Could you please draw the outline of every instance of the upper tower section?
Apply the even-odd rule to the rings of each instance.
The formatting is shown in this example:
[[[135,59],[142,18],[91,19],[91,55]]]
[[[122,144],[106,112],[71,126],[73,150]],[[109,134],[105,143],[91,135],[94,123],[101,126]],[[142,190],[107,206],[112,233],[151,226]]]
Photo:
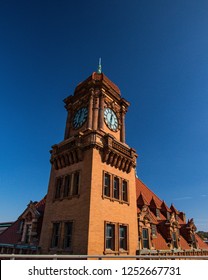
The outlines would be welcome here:
[[[125,143],[125,115],[130,104],[122,97],[119,88],[102,73],[99,70],[97,73],[93,71],[92,75],[78,85],[75,89],[74,94],[68,97],[64,101],[68,113],[65,132],[65,140],[80,133],[81,132],[85,134],[91,130],[93,131],[98,130],[111,135],[118,141]]]
[[[51,162],[55,169],[61,169],[69,166],[73,166],[85,160],[85,156],[88,150],[92,152],[94,148],[98,150],[101,157],[100,162],[105,163],[110,166],[127,173],[131,172],[132,168],[135,168],[137,155],[135,150],[129,147],[125,142],[125,117],[129,104],[125,99],[121,97],[119,88],[103,74],[100,66],[98,73],[95,72],[89,77],[75,88],[74,94],[68,97],[64,100],[66,109],[68,113],[67,116],[64,141],[52,147],[51,156]]]

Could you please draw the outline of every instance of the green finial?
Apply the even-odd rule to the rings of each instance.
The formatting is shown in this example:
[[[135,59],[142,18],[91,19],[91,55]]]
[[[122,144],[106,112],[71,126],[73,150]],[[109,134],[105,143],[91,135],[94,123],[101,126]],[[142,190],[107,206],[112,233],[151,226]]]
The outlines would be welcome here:
[[[99,59],[99,63],[97,73],[100,74],[102,73],[101,58],[100,57]]]

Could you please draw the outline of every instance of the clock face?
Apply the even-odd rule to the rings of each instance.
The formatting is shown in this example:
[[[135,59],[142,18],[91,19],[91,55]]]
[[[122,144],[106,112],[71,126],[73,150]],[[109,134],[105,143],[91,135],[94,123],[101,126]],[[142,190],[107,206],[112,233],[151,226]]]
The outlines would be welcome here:
[[[83,125],[87,118],[88,113],[88,109],[85,107],[83,107],[79,109],[75,114],[73,120],[73,126],[76,130],[77,129]]]
[[[115,113],[112,109],[108,108],[105,108],[104,113],[104,119],[107,126],[113,131],[117,131],[118,129],[118,119]]]

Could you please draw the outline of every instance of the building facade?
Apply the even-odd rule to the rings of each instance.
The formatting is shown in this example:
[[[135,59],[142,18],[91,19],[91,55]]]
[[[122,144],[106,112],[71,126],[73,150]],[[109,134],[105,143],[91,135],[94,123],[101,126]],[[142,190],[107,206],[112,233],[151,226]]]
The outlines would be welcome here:
[[[51,162],[52,166],[40,243],[42,253],[59,253],[70,252],[74,254],[109,254],[113,252],[117,254],[134,254],[138,238],[135,176],[136,158],[136,152],[125,143],[125,116],[129,103],[122,97],[117,86],[113,83],[102,73],[93,73],[89,78],[77,86],[73,95],[64,100],[68,115],[66,124],[65,137],[64,141],[54,146],[51,152]]]
[[[185,213],[177,210],[173,205],[169,207],[140,180],[136,176],[135,172],[137,155],[135,150],[125,142],[125,117],[130,103],[122,97],[119,88],[99,70],[77,86],[73,94],[64,100],[67,116],[64,140],[52,146],[51,155],[51,170],[47,196],[39,202],[30,202],[26,209],[14,223],[0,234],[0,253],[23,253],[94,255],[120,255],[153,254],[208,255],[208,247],[196,233],[196,229],[193,219],[186,220]]]

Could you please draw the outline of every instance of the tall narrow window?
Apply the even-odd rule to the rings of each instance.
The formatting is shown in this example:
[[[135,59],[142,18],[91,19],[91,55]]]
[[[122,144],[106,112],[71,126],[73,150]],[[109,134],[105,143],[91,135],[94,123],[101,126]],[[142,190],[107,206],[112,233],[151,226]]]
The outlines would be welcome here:
[[[19,222],[18,233],[22,234],[23,233],[24,223],[26,221],[22,220],[19,220]]]
[[[65,197],[69,196],[70,192],[71,178],[70,174],[69,176],[68,174],[66,177],[65,175],[64,188],[64,197]]]
[[[173,232],[172,235],[172,240],[173,248],[178,248],[177,237],[177,236],[176,232]]]
[[[143,248],[145,249],[149,249],[149,238],[148,229],[144,228],[142,230],[142,236]]]
[[[25,239],[25,243],[30,243],[31,232],[32,224],[27,224],[26,226]]]
[[[106,173],[105,172],[104,179],[104,194],[105,196],[110,197],[110,175]]]
[[[191,236],[193,248],[195,248],[196,250],[197,247],[195,235],[196,234],[192,233]]]
[[[53,226],[52,238],[51,247],[54,248],[58,247],[60,235],[60,223],[54,223]]]
[[[119,227],[119,249],[123,250],[127,250],[127,226],[121,225]]]
[[[119,178],[118,177],[114,177],[114,187],[113,194],[115,199],[119,199]]]
[[[122,200],[127,202],[128,200],[128,192],[127,185],[127,181],[123,180],[122,183]]]
[[[61,190],[63,178],[59,177],[60,178],[57,178],[56,182],[55,197],[56,198],[60,198],[61,196]]]
[[[67,249],[71,249],[72,247],[72,232],[73,222],[66,222],[64,225],[64,248]]]
[[[157,234],[157,228],[155,224],[151,224],[152,236],[156,236]]]
[[[113,224],[106,224],[106,249],[115,250],[115,225]]]
[[[73,182],[73,190],[72,194],[74,195],[78,195],[79,193],[79,188],[80,174],[79,172],[76,172],[72,175],[74,175]]]
[[[157,207],[156,209],[156,217],[159,218],[160,218],[160,211]]]

